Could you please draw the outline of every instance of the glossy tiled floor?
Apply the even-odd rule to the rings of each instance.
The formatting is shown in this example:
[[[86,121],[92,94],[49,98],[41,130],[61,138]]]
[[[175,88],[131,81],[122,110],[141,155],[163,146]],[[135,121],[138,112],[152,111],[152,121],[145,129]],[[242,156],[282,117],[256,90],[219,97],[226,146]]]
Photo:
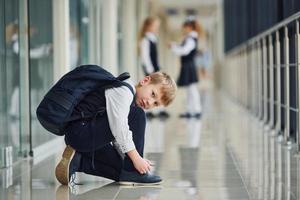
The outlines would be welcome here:
[[[166,121],[155,119],[148,122],[145,149],[146,157],[155,162],[154,171],[164,179],[163,185],[154,187],[124,187],[108,180],[78,173],[78,181],[83,184],[71,188],[60,186],[54,177],[54,169],[60,155],[53,155],[45,159],[25,160],[15,165],[11,168],[1,170],[0,175],[1,180],[0,199],[35,199],[39,200],[66,199],[104,199],[153,200],[159,199],[172,200],[190,200],[194,199],[209,200],[232,200],[261,199],[269,200],[274,199],[299,199],[299,163],[294,154],[293,145],[288,148],[280,143],[280,137],[273,136],[271,131],[267,131],[257,120],[240,107],[236,105],[219,93],[212,91],[208,92],[202,91],[202,98],[204,106],[204,114],[201,120],[194,119],[183,120],[176,117],[182,108],[180,107],[181,101],[179,92],[179,97],[170,109],[172,117]]]

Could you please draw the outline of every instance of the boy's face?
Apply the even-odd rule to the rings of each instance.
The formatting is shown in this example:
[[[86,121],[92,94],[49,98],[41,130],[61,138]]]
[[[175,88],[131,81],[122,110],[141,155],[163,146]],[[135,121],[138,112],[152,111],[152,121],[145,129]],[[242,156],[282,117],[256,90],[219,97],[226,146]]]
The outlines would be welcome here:
[[[151,84],[151,77],[149,76],[145,76],[139,83],[140,85],[141,86],[136,88],[136,104],[144,109],[150,109],[159,106],[163,106],[162,102],[161,101],[161,95],[160,88],[159,84]]]

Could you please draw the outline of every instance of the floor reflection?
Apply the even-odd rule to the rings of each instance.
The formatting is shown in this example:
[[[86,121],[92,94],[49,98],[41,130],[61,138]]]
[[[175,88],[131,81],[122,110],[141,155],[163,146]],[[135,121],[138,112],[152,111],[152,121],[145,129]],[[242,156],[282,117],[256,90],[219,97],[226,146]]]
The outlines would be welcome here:
[[[71,188],[60,186],[54,178],[54,172],[55,166],[61,155],[56,155],[36,164],[30,160],[26,160],[10,168],[0,169],[0,199],[41,199],[45,200],[60,199],[111,199],[144,200],[169,199],[192,200],[196,199],[207,200],[244,200],[248,199],[259,200],[293,200],[300,199],[300,160],[294,145],[288,145],[283,142],[282,137],[277,135],[274,131],[265,128],[261,122],[240,107],[225,100],[222,96],[218,96],[219,101],[210,101],[215,106],[213,110],[208,108],[202,119],[178,119],[173,116],[166,121],[156,118],[148,122],[145,143],[145,157],[154,162],[153,172],[162,176],[164,183],[158,187],[124,187],[105,179],[83,174],[80,178],[82,184]]]
[[[189,198],[193,199],[197,199],[199,194],[198,193],[198,185],[197,181],[198,175],[197,177],[198,169],[198,162],[200,158],[199,155],[200,148],[201,126],[201,120],[192,118],[186,120],[186,131],[187,129],[186,138],[187,140],[185,145],[183,145],[178,149],[179,151],[181,167],[181,180],[176,183],[177,188],[178,187],[182,187],[183,186],[187,188],[184,191]]]
[[[76,185],[72,188],[65,186],[59,186],[56,191],[56,200],[77,200],[98,199],[120,199],[143,200],[157,200],[160,192],[162,188],[160,186],[152,187],[129,187],[121,186],[116,183],[111,183],[100,187],[90,189],[83,192],[75,191],[79,190]]]
[[[152,172],[156,172],[155,173],[159,172],[163,155],[163,153],[165,149],[165,128],[167,119],[163,118],[155,118],[147,121],[146,129],[145,142],[145,148],[144,153],[145,151],[145,157],[153,162],[154,166],[152,168]]]

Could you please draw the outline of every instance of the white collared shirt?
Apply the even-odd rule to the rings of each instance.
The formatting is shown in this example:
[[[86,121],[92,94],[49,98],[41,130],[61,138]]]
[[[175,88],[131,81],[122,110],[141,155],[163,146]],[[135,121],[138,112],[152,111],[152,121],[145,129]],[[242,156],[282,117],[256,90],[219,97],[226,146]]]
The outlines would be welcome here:
[[[175,54],[179,56],[183,56],[187,55],[196,47],[196,43],[194,39],[193,39],[190,37],[196,38],[198,37],[198,33],[195,31],[191,31],[187,36],[186,42],[185,42],[183,46],[179,45],[178,45],[174,43],[171,44],[171,49]]]
[[[108,119],[110,128],[112,133],[115,138],[116,145],[118,149],[123,153],[125,153],[134,149],[135,149],[135,145],[133,141],[132,135],[132,131],[130,131],[128,121],[128,116],[130,111],[130,107],[134,97],[130,89],[126,86],[122,86],[120,87],[112,88],[105,90],[106,106]],[[130,80],[126,80],[125,82],[129,83],[133,87],[134,93],[136,92],[135,87]]]
[[[149,39],[152,42],[157,43],[157,38],[155,34],[151,32],[147,32],[142,40],[140,44],[141,55],[141,59],[142,63],[145,67],[146,73],[148,73],[149,74],[154,72],[154,67],[150,57],[150,44]]]

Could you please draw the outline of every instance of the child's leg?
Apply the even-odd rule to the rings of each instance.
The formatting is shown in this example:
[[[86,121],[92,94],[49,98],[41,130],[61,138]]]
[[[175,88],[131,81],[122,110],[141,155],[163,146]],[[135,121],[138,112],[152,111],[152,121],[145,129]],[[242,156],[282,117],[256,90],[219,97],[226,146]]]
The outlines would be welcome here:
[[[124,161],[124,166],[122,170],[120,175],[119,182],[120,184],[131,185],[139,184],[144,185],[160,184],[162,180],[160,177],[149,173],[141,174],[136,170],[132,162],[128,156],[126,154]],[[140,155],[141,156],[143,157],[144,145],[145,129],[146,121],[145,114],[143,109],[139,107],[132,107],[129,114],[128,119],[129,127],[133,134],[133,140],[135,144],[136,149]]]
[[[201,113],[202,110],[201,105],[200,98],[200,94],[196,83],[193,84],[189,85],[187,89],[187,104],[188,112],[192,113],[193,114],[197,113]]]
[[[186,103],[185,101],[186,105],[186,112],[190,114],[192,114],[193,110],[193,106],[194,106],[192,102],[191,96],[190,85],[185,88],[186,92]]]
[[[102,134],[98,134],[94,137],[98,141],[95,146],[99,145],[103,146],[95,152],[91,150],[92,146],[91,142],[92,141],[92,135],[87,132],[88,128],[86,128],[87,124],[83,125],[77,122],[76,124],[68,128],[69,131],[74,130],[73,135],[69,134],[65,139],[67,144],[70,145],[83,155],[81,167],[80,171],[85,173],[104,177],[109,178],[115,180],[120,171],[123,166],[121,157],[114,148],[107,142],[111,141],[111,137],[100,138]],[[133,134],[133,139],[136,149],[142,157],[143,156],[144,146],[144,141],[146,120],[145,113],[143,109],[134,105],[130,110],[128,118],[129,127]],[[125,156],[124,161],[124,169],[128,171],[133,171],[135,169],[131,160],[128,156]],[[94,152],[94,170],[92,165],[93,157]],[[106,145],[101,143],[101,139],[105,141]],[[78,139],[74,138],[78,135]],[[112,172],[108,171],[112,168]],[[101,130],[100,128],[95,130]]]
[[[93,154],[91,153],[80,153],[81,155],[81,163],[78,172],[83,172],[87,174],[104,177],[107,178],[117,181],[119,180],[120,173],[123,166],[123,160],[119,154],[113,146],[109,144],[94,152],[94,168],[92,164],[93,160]]]
[[[96,121],[82,121],[72,122],[66,129],[65,139],[67,146],[62,157],[63,157],[61,161],[56,168],[56,178],[63,184],[68,184],[71,176],[74,172],[79,171],[116,180],[119,180],[120,174],[120,170],[123,169],[122,160],[120,156],[114,148],[110,147],[104,151],[106,156],[96,155],[97,151],[106,146],[115,139],[114,138],[110,130],[107,116],[98,117]],[[133,133],[133,139],[136,149],[142,157],[143,155],[144,145],[145,123],[146,125],[145,113],[142,108],[134,106],[130,108],[130,112],[128,117],[128,121],[130,129]],[[126,156],[124,161],[125,169],[129,171],[134,171],[134,166],[130,159]],[[77,160],[81,159],[81,154],[83,154],[82,162]],[[76,160],[72,158],[76,156]],[[157,177],[149,177],[155,179]]]
[[[144,110],[142,108],[135,106],[133,108],[132,106],[128,117],[128,121],[130,129],[132,132],[133,139],[136,149],[140,155],[141,156],[143,157],[144,147],[145,128],[146,124],[146,119]],[[124,169],[128,171],[134,171],[135,169],[132,162],[130,158],[126,155],[124,161]]]
[[[66,144],[69,145],[77,151],[82,152],[93,152],[114,140],[114,138],[109,127],[108,117],[106,116],[102,116],[92,120],[78,120],[70,123],[66,129],[65,140]]]

